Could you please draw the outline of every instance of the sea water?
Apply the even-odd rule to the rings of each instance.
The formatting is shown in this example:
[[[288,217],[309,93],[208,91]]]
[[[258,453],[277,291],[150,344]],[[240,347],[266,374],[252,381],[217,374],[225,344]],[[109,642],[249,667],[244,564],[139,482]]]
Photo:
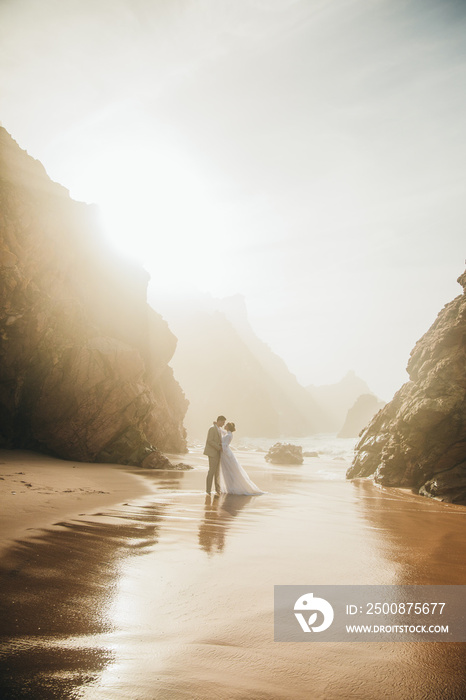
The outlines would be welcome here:
[[[354,457],[355,447],[359,438],[338,438],[336,434],[317,434],[305,437],[297,437],[293,436],[277,438],[253,437],[244,437],[235,433],[231,446],[234,452],[242,453],[243,460],[245,454],[264,456],[275,443],[289,444],[300,446],[303,452],[303,468],[311,467],[314,475],[324,479],[345,479],[346,471],[351,464]],[[188,444],[188,449],[193,452],[202,451],[203,445],[200,440],[190,440]]]

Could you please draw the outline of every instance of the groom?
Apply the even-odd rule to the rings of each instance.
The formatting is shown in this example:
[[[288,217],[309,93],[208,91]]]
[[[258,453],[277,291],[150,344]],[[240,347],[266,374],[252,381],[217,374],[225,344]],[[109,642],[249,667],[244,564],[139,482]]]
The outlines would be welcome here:
[[[218,495],[220,492],[219,473],[220,457],[222,449],[221,430],[226,421],[225,417],[220,415],[210,428],[208,432],[206,443],[204,451],[204,455],[208,455],[209,467],[206,483],[206,493],[210,495],[213,480],[215,477],[215,490]]]

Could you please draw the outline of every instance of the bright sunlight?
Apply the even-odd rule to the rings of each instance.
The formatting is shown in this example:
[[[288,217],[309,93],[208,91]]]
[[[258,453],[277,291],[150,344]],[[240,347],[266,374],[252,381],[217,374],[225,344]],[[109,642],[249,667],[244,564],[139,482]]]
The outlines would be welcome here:
[[[227,247],[226,231],[228,226],[217,198],[213,194],[202,172],[198,172],[186,156],[170,148],[161,149],[159,144],[131,143],[119,144],[116,152],[101,148],[94,156],[94,176],[98,178],[98,203],[107,235],[122,254],[137,260],[148,270],[155,285],[168,289],[188,289],[194,287],[204,290],[217,286],[221,289],[223,272],[219,262]]]

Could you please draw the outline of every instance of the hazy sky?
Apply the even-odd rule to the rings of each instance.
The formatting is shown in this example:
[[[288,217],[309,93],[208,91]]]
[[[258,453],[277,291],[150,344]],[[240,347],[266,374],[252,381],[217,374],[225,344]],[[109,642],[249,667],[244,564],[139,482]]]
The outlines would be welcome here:
[[[254,330],[281,356],[303,384],[335,383],[352,368],[385,400],[406,380],[405,366],[414,343],[428,328],[444,304],[461,292],[455,278],[464,271],[466,216],[466,1],[457,0],[0,0],[0,120],[21,146],[44,163],[51,177],[65,185],[75,198],[100,203],[107,226],[120,248],[138,257],[150,272],[158,295],[206,291],[220,297],[241,292],[245,296]]]

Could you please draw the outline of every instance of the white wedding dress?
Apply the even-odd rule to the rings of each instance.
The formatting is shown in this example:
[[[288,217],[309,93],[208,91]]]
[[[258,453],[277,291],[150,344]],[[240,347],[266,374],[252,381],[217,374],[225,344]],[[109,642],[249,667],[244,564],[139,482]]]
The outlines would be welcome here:
[[[229,431],[222,435],[222,448],[220,464],[220,491],[223,493],[241,495],[259,495],[264,493],[254,483],[248,476],[245,470],[241,467],[229,445],[233,437],[233,433]]]

